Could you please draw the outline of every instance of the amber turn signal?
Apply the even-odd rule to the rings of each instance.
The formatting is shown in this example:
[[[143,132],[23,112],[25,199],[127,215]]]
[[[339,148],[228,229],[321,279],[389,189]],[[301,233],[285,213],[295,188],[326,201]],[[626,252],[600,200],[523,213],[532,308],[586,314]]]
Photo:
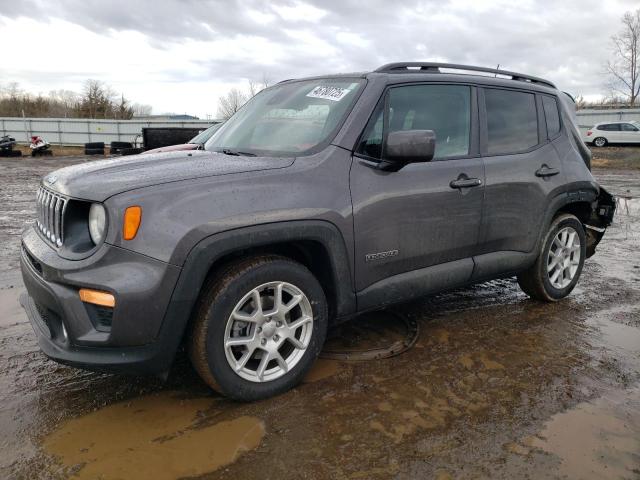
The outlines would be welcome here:
[[[142,208],[139,206],[131,206],[126,209],[124,216],[123,229],[123,236],[124,240],[130,240],[134,239],[137,234],[141,222],[142,212]]]
[[[115,298],[112,294],[105,292],[83,288],[79,290],[79,295],[82,302],[89,303],[101,306],[115,308]]]

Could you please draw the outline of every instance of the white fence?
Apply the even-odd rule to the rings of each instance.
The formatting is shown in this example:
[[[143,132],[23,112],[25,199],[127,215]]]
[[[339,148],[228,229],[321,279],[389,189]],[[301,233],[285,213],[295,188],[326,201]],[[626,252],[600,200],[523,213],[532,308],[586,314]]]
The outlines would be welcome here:
[[[52,144],[71,145],[80,145],[91,142],[103,142],[107,144],[112,141],[120,141],[133,142],[137,135],[141,135],[143,127],[171,127],[206,128],[216,121],[198,120],[106,120],[84,119],[50,118],[32,118],[0,117],[0,136],[9,135],[15,138],[19,143],[29,143],[28,135],[41,135]],[[640,121],[640,109],[628,109],[606,110],[585,109],[577,112],[578,123],[583,134],[596,123],[610,121],[628,121],[635,120]]]
[[[578,124],[583,134],[588,129],[598,123],[612,121],[630,121],[635,120],[640,122],[640,109],[616,109],[612,110],[604,109],[585,109],[577,111]]]
[[[32,118],[0,117],[0,136],[9,135],[13,137],[20,143],[26,143],[30,141],[29,135],[40,135],[52,144],[69,145],[81,145],[91,142],[103,142],[107,144],[113,141],[133,142],[137,135],[142,135],[142,127],[167,127],[206,128],[216,121],[198,120],[108,120],[53,118]]]

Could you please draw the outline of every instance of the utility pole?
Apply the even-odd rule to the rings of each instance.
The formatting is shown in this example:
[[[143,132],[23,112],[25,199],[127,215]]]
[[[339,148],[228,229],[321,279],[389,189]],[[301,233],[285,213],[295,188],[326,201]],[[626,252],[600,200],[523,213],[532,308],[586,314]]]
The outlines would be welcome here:
[[[26,137],[27,144],[30,140],[30,136],[31,136],[27,128],[27,125],[25,113],[24,109],[22,109],[22,115],[24,124],[24,128]]]

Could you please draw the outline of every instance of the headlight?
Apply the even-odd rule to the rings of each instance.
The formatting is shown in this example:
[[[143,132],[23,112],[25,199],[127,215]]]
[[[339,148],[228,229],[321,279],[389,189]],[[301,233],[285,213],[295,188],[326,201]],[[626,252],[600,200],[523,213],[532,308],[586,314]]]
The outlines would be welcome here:
[[[106,231],[106,212],[102,204],[94,203],[90,206],[89,215],[89,231],[91,239],[95,245],[99,245],[105,239]]]

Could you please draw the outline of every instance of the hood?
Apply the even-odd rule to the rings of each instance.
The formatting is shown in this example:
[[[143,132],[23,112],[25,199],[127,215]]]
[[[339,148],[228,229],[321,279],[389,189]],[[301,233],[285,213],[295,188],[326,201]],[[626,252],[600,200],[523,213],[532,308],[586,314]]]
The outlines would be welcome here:
[[[180,151],[195,150],[202,146],[196,143],[188,143],[186,144],[181,144],[162,147],[145,151],[143,154],[154,153],[168,152],[175,151]]]
[[[60,169],[45,176],[42,181],[44,186],[64,195],[76,198],[101,202],[114,195],[129,190],[170,182],[199,178],[289,167],[295,158],[230,156],[220,153],[196,150],[191,152],[174,152],[128,156],[98,161],[93,161]]]

